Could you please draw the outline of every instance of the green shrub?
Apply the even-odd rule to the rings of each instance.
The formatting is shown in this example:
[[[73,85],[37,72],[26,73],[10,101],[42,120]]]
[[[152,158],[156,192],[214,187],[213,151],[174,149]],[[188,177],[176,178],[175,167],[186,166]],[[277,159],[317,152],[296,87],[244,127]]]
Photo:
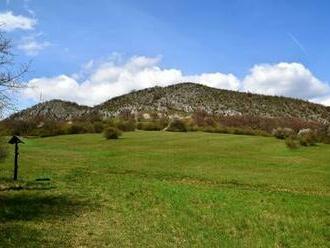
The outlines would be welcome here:
[[[252,129],[246,128],[247,129],[241,128],[233,128],[231,133],[233,134],[242,135],[255,135],[254,131]]]
[[[104,124],[100,121],[95,122],[93,124],[93,128],[95,133],[102,133],[104,130]]]
[[[30,136],[34,129],[36,129],[37,126],[35,122],[29,121],[18,120],[16,121],[11,122],[11,128],[10,126],[11,131],[11,135],[28,136]]]
[[[320,142],[324,143],[325,144],[330,144],[330,136],[322,136],[324,137],[320,137]]]
[[[330,126],[328,125],[324,125],[318,129],[317,132],[315,132],[317,136],[319,142],[325,143],[326,144],[330,144]]]
[[[193,113],[191,117],[192,117],[193,124],[198,127],[216,127],[217,125],[215,118],[215,116],[208,113],[204,110],[202,109],[198,109]]]
[[[166,123],[162,123],[158,121],[146,121],[142,122],[139,122],[137,125],[137,129],[141,130],[150,131],[158,131],[162,130],[166,127]]]
[[[93,129],[93,128],[90,124],[76,123],[74,124],[73,124],[67,128],[67,134],[76,134],[91,133]]]
[[[317,139],[316,135],[314,131],[310,129],[303,129],[301,130],[300,130],[297,136],[298,139],[300,144],[303,146],[311,146],[316,144],[317,140]]]
[[[67,128],[67,134],[80,134],[86,132],[86,130],[83,126],[75,124],[73,124]]]
[[[166,129],[166,131],[177,132],[187,132],[187,127],[184,121],[180,119],[173,119],[169,124],[169,125]]]
[[[285,139],[285,143],[288,148],[291,149],[297,149],[299,146],[299,141],[296,139],[292,137],[289,137]]]
[[[129,120],[125,121],[121,120],[115,123],[115,127],[119,129],[124,132],[133,131],[135,131],[136,127],[135,121],[133,120]]]
[[[38,129],[35,129],[32,134],[33,136],[48,137],[53,136],[62,135],[66,133],[65,127],[66,126],[62,123],[50,121],[45,123],[44,124],[44,125]]]
[[[250,128],[246,128],[228,127],[224,127],[219,126],[215,127],[207,127],[200,129],[205,132],[216,133],[232,134],[241,135],[249,135],[266,136],[270,136],[270,134],[262,130],[255,130]]]
[[[122,134],[122,132],[117,128],[113,127],[109,127],[104,130],[104,137],[107,139],[118,139]]]
[[[197,128],[198,130],[209,133],[223,133],[221,128],[209,127],[205,127],[203,128]]]
[[[11,132],[7,125],[3,122],[0,122],[0,137],[5,136],[10,136],[11,134]]]
[[[295,133],[293,129],[289,128],[283,128],[279,127],[275,129],[274,128],[272,132],[273,136],[279,139],[283,139],[293,136],[295,136]]]
[[[110,127],[114,127],[119,129],[124,132],[133,131],[135,131],[136,127],[136,123],[134,119],[131,119],[125,120],[122,118],[111,118],[106,121],[105,126]]]
[[[214,128],[211,126],[204,126],[206,127],[199,126],[195,123],[193,118],[189,117],[187,118],[186,118],[182,120],[184,123],[187,131],[200,131],[204,129],[205,128]]]

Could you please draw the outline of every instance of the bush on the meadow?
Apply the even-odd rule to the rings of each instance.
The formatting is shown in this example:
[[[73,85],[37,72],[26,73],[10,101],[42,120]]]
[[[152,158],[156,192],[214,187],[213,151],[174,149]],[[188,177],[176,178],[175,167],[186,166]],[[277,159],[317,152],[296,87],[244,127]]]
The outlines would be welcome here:
[[[10,124],[11,135],[28,136],[30,136],[37,127],[37,125],[35,122],[29,121],[18,120],[16,121],[12,121]]]
[[[67,128],[67,134],[81,134],[91,132],[91,127],[89,125],[85,125],[81,123],[77,123],[73,124]]]
[[[183,119],[181,119],[182,121],[185,125],[186,129],[188,132],[193,131],[201,131],[205,128],[210,128],[210,129],[214,127],[212,126],[203,126],[205,127],[199,126],[197,125],[192,117],[187,117]]]
[[[76,124],[73,124],[69,126],[66,131],[67,134],[80,134],[85,132],[87,130],[83,129],[85,128],[81,126]]]
[[[102,133],[104,129],[104,125],[101,121],[97,121],[93,123],[93,128],[95,133]]]
[[[154,120],[156,121],[148,121],[138,122],[137,125],[137,129],[147,131],[159,131],[164,129],[167,125],[167,123],[166,122],[162,122],[157,120],[158,121]]]
[[[155,122],[151,121],[146,121],[142,122],[138,122],[137,125],[137,129],[147,131],[158,131],[162,130],[162,127]]]
[[[285,127],[290,128],[296,132],[297,132],[301,129],[306,128],[317,129],[322,125],[318,122],[314,121],[308,121],[301,119],[297,118],[285,117],[264,117],[252,115],[219,115],[214,117],[216,122],[221,124],[221,126],[230,127],[247,128],[251,128],[254,130],[262,130],[268,133],[272,133],[272,130],[276,129],[279,127]]]
[[[323,125],[323,126],[319,128],[315,131],[315,135],[317,136],[318,142],[321,142],[326,144],[330,144],[330,125]]]
[[[177,132],[185,132],[189,131],[187,129],[186,123],[181,119],[176,118],[171,121],[170,122],[167,128],[166,127],[166,131]]]
[[[303,146],[311,146],[316,144],[317,142],[317,137],[314,131],[310,129],[303,129],[298,132],[297,137],[299,141],[299,143]]]
[[[127,120],[122,118],[114,117],[116,118],[111,118],[106,120],[105,125],[105,127],[114,127],[119,129],[124,132],[133,131],[135,131],[136,127],[136,123],[135,119],[129,119]]]
[[[275,137],[279,139],[283,139],[293,136],[295,136],[295,131],[293,129],[289,128],[283,128],[279,127],[275,129],[273,129],[272,134]]]
[[[204,110],[202,109],[198,109],[193,113],[191,117],[192,119],[193,125],[199,127],[217,127],[216,116],[213,115],[208,113]]]
[[[299,141],[295,138],[291,136],[291,137],[286,138],[285,141],[286,146],[290,149],[297,149],[299,146]]]
[[[270,134],[265,131],[257,129],[247,128],[234,128],[230,133],[234,134],[243,135],[261,136],[271,136]]]
[[[328,144],[330,144],[330,125],[326,127],[324,135],[321,137],[323,143]]]
[[[120,120],[116,122],[115,123],[115,127],[119,129],[124,132],[135,131],[136,127],[136,125],[135,120],[129,119],[131,120]]]
[[[66,132],[64,123],[50,121],[45,123],[39,128],[34,130],[34,131],[30,134],[34,136],[47,137],[61,135],[65,134]]]
[[[104,130],[104,137],[107,139],[118,139],[122,134],[122,132],[117,128],[113,127],[109,127]]]
[[[201,129],[201,131],[212,133],[219,133],[230,134],[243,135],[262,136],[270,136],[270,134],[262,130],[256,130],[249,128],[244,128],[230,127],[226,127],[218,126],[216,127],[206,127]]]

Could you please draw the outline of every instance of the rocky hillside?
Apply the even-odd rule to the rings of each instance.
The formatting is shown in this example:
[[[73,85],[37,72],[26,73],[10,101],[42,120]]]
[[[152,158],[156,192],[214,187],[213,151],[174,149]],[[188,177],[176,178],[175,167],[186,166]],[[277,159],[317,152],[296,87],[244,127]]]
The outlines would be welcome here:
[[[43,103],[13,115],[11,118],[18,119],[29,119],[42,116],[51,119],[55,119],[68,120],[77,117],[82,117],[90,115],[92,113],[105,117],[114,116],[123,111],[129,110],[133,113],[141,113],[160,112],[169,115],[187,115],[198,109],[203,109],[210,113],[229,115],[251,115],[271,117],[291,117],[323,122],[330,122],[330,109],[322,105],[316,104],[301,100],[284,97],[277,97],[217,89],[198,84],[188,83],[182,83],[165,87],[154,87],[133,92],[117,97],[111,99],[99,105],[92,108],[77,105],[77,104],[55,100]]]
[[[70,102],[59,100],[52,100],[50,101],[44,102],[31,107],[15,114],[9,117],[9,119],[24,120],[71,120],[76,118],[80,118],[84,116],[89,113],[90,113],[91,109],[90,107],[78,105],[77,103]]]
[[[198,109],[203,109],[210,113],[229,115],[244,115],[242,114],[272,117],[291,117],[319,121],[330,121],[330,109],[322,105],[316,104],[301,100],[284,97],[277,97],[217,89],[198,84],[188,83],[183,83],[165,87],[154,87],[134,92],[111,99],[93,109],[106,115],[116,115],[124,109],[128,109],[134,112],[161,112],[169,114],[185,114],[193,112]]]

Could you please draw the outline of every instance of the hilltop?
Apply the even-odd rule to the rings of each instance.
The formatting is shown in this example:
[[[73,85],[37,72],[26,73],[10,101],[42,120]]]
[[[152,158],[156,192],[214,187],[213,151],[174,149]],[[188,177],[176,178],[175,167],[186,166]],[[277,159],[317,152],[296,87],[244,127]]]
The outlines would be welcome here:
[[[326,122],[330,122],[330,110],[325,106],[298,99],[289,98],[287,97],[271,96],[218,89],[194,83],[182,83],[164,87],[159,86],[131,92],[127,94],[113,98],[99,105],[93,107],[81,106],[74,103],[56,100],[41,103],[11,116],[10,119],[19,119],[44,118],[55,120],[68,120],[76,118],[83,118],[92,114],[104,117],[115,116],[121,112],[128,110],[133,113],[149,113],[153,112],[162,113],[168,115],[188,115],[199,109],[203,109],[209,113],[227,115],[247,115],[267,117],[281,117],[298,118],[311,121]]]
[[[47,101],[33,106],[17,113],[16,113],[9,117],[9,119],[24,120],[34,120],[38,119],[43,120],[70,120],[83,117],[91,111],[90,107],[77,104],[77,103],[59,100],[60,99],[54,99],[56,100]]]

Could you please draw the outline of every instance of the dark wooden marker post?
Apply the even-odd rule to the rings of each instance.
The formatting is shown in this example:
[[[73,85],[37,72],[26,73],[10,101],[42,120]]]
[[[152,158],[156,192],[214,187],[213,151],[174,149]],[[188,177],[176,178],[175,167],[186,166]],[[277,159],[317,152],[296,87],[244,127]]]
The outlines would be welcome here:
[[[13,136],[9,141],[8,143],[11,144],[15,144],[14,167],[14,175],[13,179],[16,180],[17,180],[18,174],[18,161],[19,149],[18,145],[19,143],[23,143],[24,145],[24,142],[20,140],[17,136]]]

